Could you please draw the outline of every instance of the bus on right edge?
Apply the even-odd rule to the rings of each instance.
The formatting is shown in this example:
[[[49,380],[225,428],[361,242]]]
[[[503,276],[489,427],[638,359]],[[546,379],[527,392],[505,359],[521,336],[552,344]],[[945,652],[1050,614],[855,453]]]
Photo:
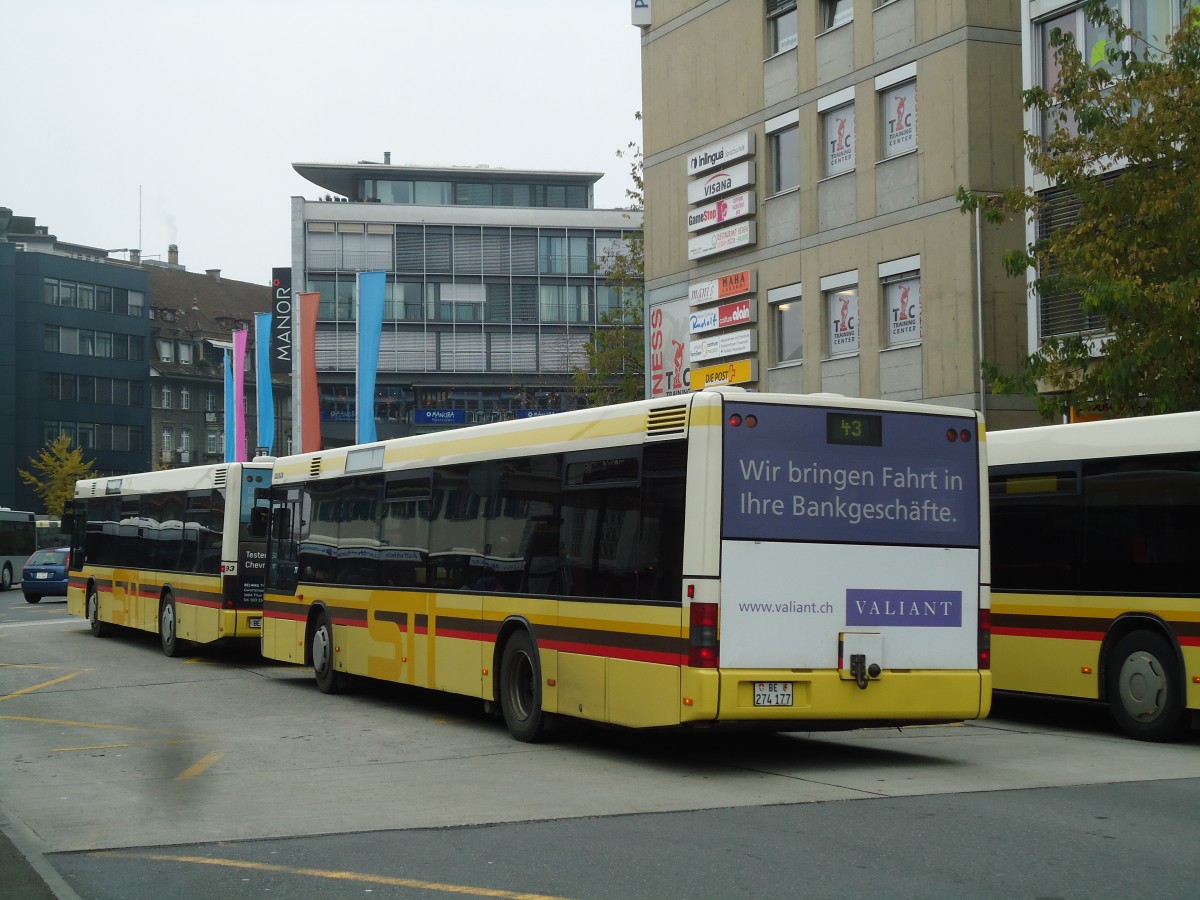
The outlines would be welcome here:
[[[1185,736],[1200,714],[1200,411],[1176,414],[990,432],[988,436],[992,555],[992,673],[996,690],[1103,700],[1126,735],[1145,741],[1167,741]]]

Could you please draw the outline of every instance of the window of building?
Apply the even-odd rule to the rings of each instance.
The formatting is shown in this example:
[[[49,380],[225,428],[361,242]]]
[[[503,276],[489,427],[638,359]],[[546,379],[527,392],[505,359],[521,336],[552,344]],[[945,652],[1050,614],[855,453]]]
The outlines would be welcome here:
[[[539,274],[566,274],[568,265],[567,242],[565,234],[549,234],[543,233],[538,237],[539,269]]]
[[[822,277],[821,282],[827,327],[827,351],[829,357],[851,356],[859,353],[858,271],[852,271]]]
[[[539,290],[541,319],[542,323],[585,323],[591,321],[591,287],[587,285],[550,285],[542,284]]]
[[[875,88],[879,98],[881,147],[881,158],[890,158],[917,150],[917,95],[914,63],[876,77]]]
[[[93,285],[82,284],[78,285],[77,300],[77,304],[79,309],[94,310],[96,307],[96,290]]]
[[[771,191],[776,194],[800,187],[800,155],[799,110],[794,110],[769,120],[765,126],[768,137],[771,169]]]
[[[775,364],[799,363],[803,358],[803,314],[801,284],[796,284],[768,290],[767,297],[771,312],[775,342]]]
[[[43,349],[45,352],[56,353],[60,352],[61,340],[60,332],[58,326],[45,326],[43,334]]]
[[[110,332],[95,332],[95,356],[102,358],[112,358],[113,336]]]
[[[216,391],[212,389],[207,389],[205,397],[205,410],[210,412],[218,410],[216,399]]]
[[[827,31],[848,23],[853,20],[853,0],[820,0],[819,6],[821,19],[820,25],[823,30]]]
[[[824,175],[829,177],[853,171],[855,167],[855,109],[853,101],[853,88],[847,88],[817,102],[821,120],[821,132],[823,140],[823,150],[822,155]]]
[[[192,345],[186,342],[182,342],[177,345],[177,350],[178,362],[183,365],[192,365]]]
[[[414,196],[416,205],[452,205],[452,186],[450,182],[438,181],[415,181],[414,186]]]
[[[113,312],[113,305],[112,292],[111,288],[101,286],[97,286],[96,293],[96,310],[103,312]]]
[[[781,53],[794,48],[797,44],[797,13],[795,0],[766,0],[766,12],[770,33],[770,45],[772,54]]]
[[[180,432],[179,449],[185,452],[189,452],[191,449],[191,430],[187,427],[181,427]]]
[[[884,345],[889,348],[918,344],[922,338],[922,311],[920,295],[920,255],[879,264],[879,273],[884,301],[883,308],[885,319],[883,327]]]
[[[172,397],[172,389],[168,386],[163,386],[161,389],[161,409],[172,409],[173,404]]]
[[[183,410],[190,410],[191,406],[190,399],[190,388],[186,386],[181,386],[179,391],[180,397],[180,408]]]
[[[173,429],[169,426],[164,426],[161,433],[161,448],[164,454],[171,452],[174,448],[174,438]]]
[[[206,435],[206,453],[211,454],[215,454],[221,452],[221,436],[219,432],[209,431]]]
[[[132,317],[144,317],[145,313],[145,296],[143,292],[130,290],[128,293],[128,299],[127,314]]]
[[[173,347],[173,342],[169,340],[160,340],[156,341],[158,350],[159,361],[168,363],[173,362],[174,358]]]

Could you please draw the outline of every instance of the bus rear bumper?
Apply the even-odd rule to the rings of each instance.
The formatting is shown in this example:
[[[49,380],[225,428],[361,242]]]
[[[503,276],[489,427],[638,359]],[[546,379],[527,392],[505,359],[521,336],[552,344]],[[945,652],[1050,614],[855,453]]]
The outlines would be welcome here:
[[[772,670],[722,670],[714,673],[717,690],[704,693],[718,696],[715,709],[688,708],[684,721],[752,722],[771,723],[783,728],[790,722],[827,727],[854,727],[858,725],[951,722],[987,717],[991,704],[991,672],[984,670],[886,670],[860,688],[854,680],[841,677],[837,671],[799,672]],[[780,694],[791,699],[790,705],[780,705]]]

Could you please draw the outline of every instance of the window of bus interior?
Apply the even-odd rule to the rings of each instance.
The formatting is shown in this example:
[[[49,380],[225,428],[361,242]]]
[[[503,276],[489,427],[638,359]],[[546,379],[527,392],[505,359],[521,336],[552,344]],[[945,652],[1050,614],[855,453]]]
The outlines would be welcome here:
[[[101,566],[113,566],[118,564],[118,535],[121,507],[120,497],[108,497],[92,498],[87,501],[83,539],[84,561],[92,565]]]
[[[183,546],[183,521],[185,506],[184,492],[145,493],[140,499],[137,535],[141,548],[138,561],[141,566],[164,571],[179,571],[181,553]]]
[[[379,584],[380,514],[382,507],[383,479],[381,473],[339,479],[337,502],[339,506],[338,519],[337,561],[333,580],[340,584],[367,586]]]
[[[187,571],[194,571],[201,574],[218,575],[221,571],[221,554],[223,543],[223,495],[216,489],[191,491],[187,493],[184,526],[184,538],[185,544],[181,561]],[[189,556],[191,563],[188,568]]]
[[[989,472],[990,491],[993,590],[1060,591],[1074,590],[1078,584],[1083,520],[1083,509],[1080,491],[1080,468],[1078,464],[1053,463],[1034,466],[996,467]]]
[[[1083,466],[1083,506],[1085,529],[1079,587],[1085,591],[1148,594],[1196,594],[1200,588],[1200,556],[1196,555],[1200,539],[1200,452],[1086,461]]]
[[[267,585],[271,589],[289,594],[294,593],[298,582],[300,537],[302,520],[302,509],[308,505],[305,496],[299,487],[273,487],[270,492],[271,507],[268,552]]]
[[[389,587],[422,587],[426,584],[431,492],[429,471],[391,473],[387,474],[384,486],[380,533],[380,579],[382,584]]]

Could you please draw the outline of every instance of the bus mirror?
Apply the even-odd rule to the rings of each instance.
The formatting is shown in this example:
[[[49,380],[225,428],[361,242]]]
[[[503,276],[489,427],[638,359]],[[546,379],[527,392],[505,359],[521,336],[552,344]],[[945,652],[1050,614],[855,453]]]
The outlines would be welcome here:
[[[259,538],[265,538],[268,533],[268,520],[269,510],[265,507],[256,507],[251,510],[250,521],[250,533],[252,537]]]

